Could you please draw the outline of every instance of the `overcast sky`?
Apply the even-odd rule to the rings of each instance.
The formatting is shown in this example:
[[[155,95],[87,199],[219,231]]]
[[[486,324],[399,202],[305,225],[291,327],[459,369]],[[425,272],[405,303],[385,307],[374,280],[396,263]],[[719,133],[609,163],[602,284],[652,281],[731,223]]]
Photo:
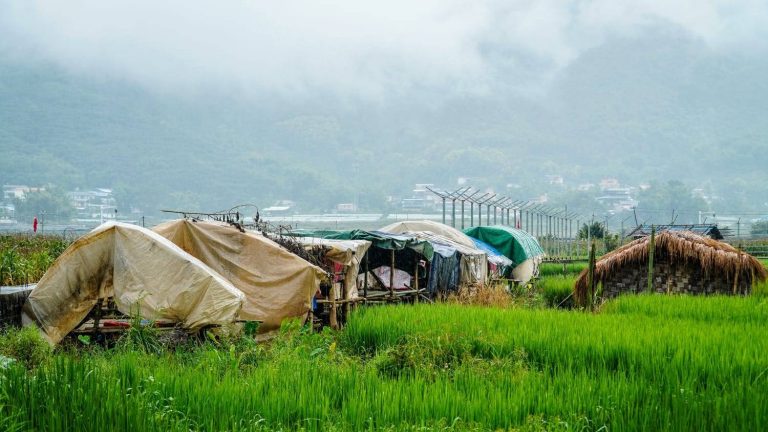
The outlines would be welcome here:
[[[672,27],[714,50],[765,53],[768,36],[768,0],[596,0],[572,1],[460,0],[320,1],[314,0],[254,1],[134,0],[129,1],[79,0],[58,1],[0,0],[0,54],[55,62],[74,72],[129,80],[151,88],[181,92],[203,88],[220,88],[256,94],[266,92],[292,96],[326,92],[352,98],[379,99],[423,88],[458,94],[487,95],[500,86],[524,88],[545,85],[547,80],[587,50],[613,38],[632,38]]]

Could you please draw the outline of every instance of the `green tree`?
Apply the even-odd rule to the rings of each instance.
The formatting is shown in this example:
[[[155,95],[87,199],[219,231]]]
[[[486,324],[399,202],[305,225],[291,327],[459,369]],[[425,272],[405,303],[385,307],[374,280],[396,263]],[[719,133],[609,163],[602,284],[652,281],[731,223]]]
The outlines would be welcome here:
[[[768,220],[764,221],[759,221],[752,224],[751,232],[752,236],[758,236],[763,237],[768,236]]]
[[[578,235],[579,239],[586,239],[590,237],[594,239],[603,239],[606,234],[605,226],[601,223],[596,221],[590,224],[584,223],[579,230]]]
[[[49,186],[43,189],[26,193],[23,198],[14,200],[15,212],[16,221],[25,222],[31,222],[34,217],[44,217],[46,222],[66,222],[70,220],[74,213],[74,207],[64,191],[52,186]]]

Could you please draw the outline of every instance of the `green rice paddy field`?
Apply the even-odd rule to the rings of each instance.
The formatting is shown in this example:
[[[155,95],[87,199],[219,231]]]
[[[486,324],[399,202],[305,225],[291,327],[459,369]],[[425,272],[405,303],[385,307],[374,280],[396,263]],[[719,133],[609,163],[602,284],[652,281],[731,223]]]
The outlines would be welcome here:
[[[540,282],[516,294],[520,300],[489,307],[448,304],[369,307],[356,311],[344,331],[316,333],[290,322],[270,342],[258,344],[247,338],[186,342],[171,348],[161,346],[152,330],[138,328],[125,335],[112,349],[76,343],[51,350],[31,329],[0,332],[0,431],[66,431],[413,430],[629,431],[634,430],[768,430],[768,284],[757,285],[751,297],[626,296],[607,303],[594,313],[576,310],[569,296],[576,275],[586,264],[544,264]],[[46,266],[42,259],[18,266],[6,255],[3,274],[16,280]],[[29,244],[27,249],[14,249],[22,256],[38,253],[54,256],[61,251],[58,243]]]
[[[157,349],[150,334],[128,336],[113,349],[60,349],[52,354],[37,344],[29,331],[0,337],[0,350],[20,346],[33,354],[0,367],[0,430],[150,431],[155,430],[708,430],[768,430],[768,299],[760,295],[745,298],[641,296],[627,296],[604,305],[598,313],[538,308],[499,309],[447,304],[371,307],[357,311],[345,331],[313,334],[296,325],[286,325],[270,344],[257,344],[244,340],[187,344],[173,350]]]

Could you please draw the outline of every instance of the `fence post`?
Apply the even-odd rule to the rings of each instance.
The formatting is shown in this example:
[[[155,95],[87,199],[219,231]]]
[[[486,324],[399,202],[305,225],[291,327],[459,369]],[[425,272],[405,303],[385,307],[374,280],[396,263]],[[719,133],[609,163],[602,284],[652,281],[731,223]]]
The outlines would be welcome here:
[[[594,303],[595,283],[594,279],[595,263],[595,242],[593,241],[590,247],[589,257],[587,287],[589,296],[588,303],[589,308],[592,312],[594,309]]]
[[[651,230],[651,235],[649,245],[649,252],[648,271],[647,292],[653,292],[653,280],[654,264],[655,242],[655,227],[656,226],[652,225]]]

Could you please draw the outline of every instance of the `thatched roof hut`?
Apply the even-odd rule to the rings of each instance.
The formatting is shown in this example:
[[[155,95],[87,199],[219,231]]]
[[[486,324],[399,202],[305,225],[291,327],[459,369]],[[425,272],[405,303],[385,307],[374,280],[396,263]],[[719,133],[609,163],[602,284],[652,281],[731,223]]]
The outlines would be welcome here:
[[[756,258],[725,243],[687,231],[663,231],[655,236],[653,285],[654,291],[664,293],[721,294],[748,294],[754,281],[764,281],[768,275],[765,268]],[[602,284],[602,297],[612,297],[624,292],[641,292],[647,289],[648,268],[650,237],[643,237],[626,244],[607,254],[596,262],[594,276],[595,285]],[[588,277],[586,269],[579,275],[574,290],[575,298],[583,304],[588,296]]]

